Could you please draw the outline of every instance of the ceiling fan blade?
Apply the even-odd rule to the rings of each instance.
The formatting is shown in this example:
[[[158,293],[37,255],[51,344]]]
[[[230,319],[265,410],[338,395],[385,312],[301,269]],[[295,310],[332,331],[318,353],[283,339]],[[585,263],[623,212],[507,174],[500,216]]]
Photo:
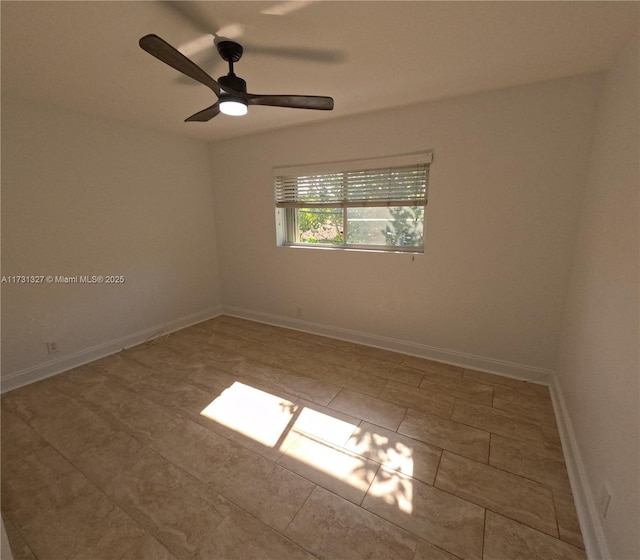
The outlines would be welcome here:
[[[216,116],[220,113],[219,105],[219,101],[213,105],[203,110],[198,112],[184,120],[186,122],[206,122],[210,120]]]
[[[178,16],[200,33],[212,36],[215,40],[225,39],[238,40],[244,35],[245,26],[239,23],[231,23],[220,27],[218,22],[211,17],[211,9],[208,2],[193,2],[177,0],[170,0],[160,3],[165,7]],[[318,63],[340,63],[346,60],[345,52],[335,49],[260,45],[251,43],[243,43],[246,52],[251,54],[271,56]],[[257,8],[261,3],[256,3]]]
[[[214,75],[219,68],[224,62],[219,55],[212,40],[210,51],[201,52],[191,58],[198,66],[211,75]],[[178,75],[176,79],[177,82],[184,85],[190,85],[197,87],[198,84],[187,76],[183,75]]]
[[[260,105],[281,107],[307,109],[324,110],[332,110],[334,107],[334,101],[331,97],[321,96],[282,95],[267,95],[245,94],[247,101],[250,105]]]
[[[172,46],[156,35],[151,34],[145,36],[140,39],[139,44],[141,48],[153,56],[182,73],[210,88],[218,97],[220,94],[220,88],[217,82],[212,78],[198,66]]]

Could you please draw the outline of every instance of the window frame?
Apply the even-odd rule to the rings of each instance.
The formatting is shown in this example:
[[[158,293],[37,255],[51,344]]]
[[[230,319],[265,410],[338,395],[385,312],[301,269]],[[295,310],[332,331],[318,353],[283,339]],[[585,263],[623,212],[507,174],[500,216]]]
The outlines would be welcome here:
[[[424,239],[430,167],[433,160],[433,150],[415,153],[383,157],[273,168],[274,191],[276,206],[276,241],[278,246],[286,247],[337,250],[346,250],[424,254]],[[422,229],[422,245],[382,245],[347,243],[348,225],[347,213],[349,208],[365,208],[374,206],[401,207],[423,207]],[[418,199],[412,198],[399,199],[379,197],[373,199],[349,200],[349,196],[352,192],[346,184],[349,180],[345,175],[368,173],[372,176],[379,172],[382,177],[383,171],[389,174],[410,166],[424,166],[424,196]],[[343,220],[343,240],[341,244],[325,243],[311,243],[299,241],[298,210],[312,207],[341,209]],[[298,194],[298,186],[290,187],[291,182],[302,178],[330,174],[342,174],[341,197],[330,202],[308,202],[293,200]],[[411,195],[415,196],[414,190],[403,189]]]

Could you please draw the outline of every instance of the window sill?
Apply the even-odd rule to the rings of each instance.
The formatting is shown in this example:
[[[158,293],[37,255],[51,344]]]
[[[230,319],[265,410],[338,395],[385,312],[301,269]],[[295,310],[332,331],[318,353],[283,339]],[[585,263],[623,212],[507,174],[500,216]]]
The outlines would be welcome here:
[[[376,253],[401,254],[424,255],[424,251],[416,248],[404,248],[396,247],[392,249],[376,246],[372,247],[356,246],[337,246],[309,244],[280,244],[278,248],[295,249],[305,249],[327,251],[355,252]]]

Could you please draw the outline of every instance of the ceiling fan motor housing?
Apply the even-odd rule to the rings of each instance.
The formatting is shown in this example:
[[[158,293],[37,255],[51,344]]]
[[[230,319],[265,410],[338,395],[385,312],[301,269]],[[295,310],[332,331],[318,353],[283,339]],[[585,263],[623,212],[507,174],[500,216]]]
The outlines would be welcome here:
[[[243,52],[243,47],[239,44],[233,41],[225,40],[216,43],[217,49],[220,55],[225,61],[234,63],[240,60],[242,56]]]
[[[246,81],[232,73],[221,77],[217,80],[222,89],[227,91],[229,90],[233,90],[245,93],[247,92],[247,88]]]

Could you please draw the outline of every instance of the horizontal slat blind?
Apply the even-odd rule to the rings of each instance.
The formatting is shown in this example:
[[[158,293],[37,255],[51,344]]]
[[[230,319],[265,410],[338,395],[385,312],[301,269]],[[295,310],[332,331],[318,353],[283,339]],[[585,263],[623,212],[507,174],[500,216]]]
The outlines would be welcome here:
[[[425,161],[404,165],[389,166],[371,169],[352,170],[341,172],[319,172],[296,174],[275,174],[276,207],[287,208],[388,206],[412,206],[426,205],[430,158],[424,157]]]

